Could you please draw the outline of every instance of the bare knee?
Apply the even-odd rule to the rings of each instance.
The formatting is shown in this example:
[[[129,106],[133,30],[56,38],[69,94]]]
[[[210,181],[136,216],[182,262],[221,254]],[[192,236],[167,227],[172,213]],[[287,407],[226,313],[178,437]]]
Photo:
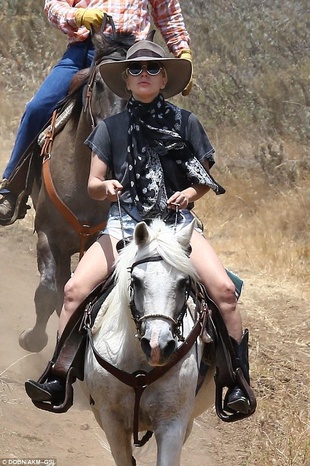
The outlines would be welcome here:
[[[66,283],[66,284],[64,288],[64,310],[70,313],[74,312],[75,310],[81,303],[81,302],[87,297],[83,295],[82,288],[73,277]]]
[[[215,295],[213,298],[223,314],[228,314],[232,313],[236,310],[237,302],[235,292],[235,287],[233,283],[228,279],[223,282],[219,285],[215,291]]]

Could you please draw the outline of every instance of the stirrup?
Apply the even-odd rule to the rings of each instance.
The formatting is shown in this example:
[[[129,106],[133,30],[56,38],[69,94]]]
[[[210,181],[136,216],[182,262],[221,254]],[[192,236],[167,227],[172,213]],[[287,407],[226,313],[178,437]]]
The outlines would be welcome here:
[[[73,367],[71,367],[68,372],[66,377],[65,386],[65,396],[63,402],[60,404],[53,404],[53,400],[47,401],[38,401],[32,400],[32,402],[36,407],[50,412],[59,413],[66,413],[73,404],[73,388],[72,384],[75,382],[76,378]],[[45,383],[46,379],[43,374],[40,380],[39,378],[39,383]],[[50,363],[50,369],[52,364]],[[45,374],[48,372],[46,370]]]
[[[5,226],[7,226],[13,224],[16,220],[21,219],[23,219],[26,215],[28,209],[30,209],[30,206],[26,204],[28,196],[28,194],[24,189],[17,197],[14,211],[11,217],[11,218],[4,220],[0,220],[0,225]]]
[[[222,421],[227,422],[232,422],[240,420],[246,418],[250,416],[255,412],[257,403],[255,395],[252,389],[246,380],[244,376],[243,372],[241,368],[237,368],[235,371],[236,385],[238,385],[243,392],[247,401],[249,402],[249,409],[247,413],[244,413],[240,411],[236,412],[235,411],[231,412],[227,411],[223,405],[223,391],[224,387],[216,383],[216,395],[215,402],[216,412],[218,416]]]

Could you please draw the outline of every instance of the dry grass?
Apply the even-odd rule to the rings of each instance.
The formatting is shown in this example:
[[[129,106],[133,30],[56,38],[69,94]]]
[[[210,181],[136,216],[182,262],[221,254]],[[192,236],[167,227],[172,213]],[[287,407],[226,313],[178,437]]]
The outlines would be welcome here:
[[[310,457],[309,374],[306,369],[309,365],[309,324],[306,318],[308,310],[306,306],[307,302],[298,297],[298,288],[288,287],[271,278],[269,288],[265,279],[258,278],[254,280],[256,301],[252,299],[247,303],[250,305],[256,302],[255,315],[248,316],[252,333],[250,356],[253,382],[258,399],[258,411],[253,419],[250,446],[250,458],[249,465],[267,466],[271,465],[290,466],[309,466]]]
[[[299,187],[287,192],[260,191],[252,191],[253,183],[248,180],[244,180],[232,188],[227,200],[217,200],[214,214],[206,214],[208,234],[216,238],[220,236],[219,245],[222,251],[226,238],[229,243],[231,236],[230,230],[233,229],[233,237],[238,239],[228,245],[229,250],[233,248],[234,252],[238,255],[238,261],[247,265],[251,269],[286,279],[294,277],[298,280],[303,280],[308,286],[309,268],[309,217],[304,213],[309,212],[310,204],[309,190]],[[199,206],[200,211],[209,211],[209,207],[201,202]],[[221,212],[220,217],[216,213]]]
[[[227,267],[239,273],[246,283],[244,295],[241,299],[243,318],[251,333],[250,361],[253,385],[258,399],[258,410],[247,425],[241,425],[236,441],[243,444],[248,458],[237,464],[244,466],[310,466],[310,413],[309,409],[310,391],[309,357],[310,353],[309,325],[310,227],[310,195],[308,170],[297,171],[293,184],[288,176],[277,177],[276,168],[267,174],[253,156],[253,150],[245,151],[247,163],[240,162],[240,158],[234,156],[234,148],[230,147],[231,158],[225,170],[220,167],[215,176],[227,188],[227,194],[217,198],[210,193],[198,203],[196,211],[204,221],[206,234]],[[248,143],[246,138],[240,137],[239,146],[248,147],[256,141]],[[289,153],[283,162],[290,173]],[[230,142],[224,140],[221,145],[229,147]]]
[[[231,255],[232,250],[239,263],[246,264],[248,269],[287,280],[292,278],[300,283],[304,282],[305,287],[309,287],[310,261],[310,217],[306,214],[310,212],[309,166],[302,170],[298,169],[306,155],[301,155],[301,161],[294,161],[295,172],[293,182],[291,181],[292,161],[288,155],[284,155],[284,159],[281,163],[282,175],[278,177],[278,166],[270,166],[267,174],[251,153],[246,153],[246,163],[242,163],[238,153],[229,160],[219,160],[220,168],[216,174],[217,179],[224,185],[227,191],[225,195],[215,198],[210,194],[197,203],[197,212],[204,221],[207,235],[212,241],[219,253]],[[221,168],[224,163],[228,163],[225,169]],[[232,146],[229,153],[233,154],[234,149]]]
[[[255,357],[252,353],[252,361],[255,361],[254,366],[255,371],[259,376],[256,382],[257,386],[256,392],[259,400],[259,411],[257,415],[252,436],[254,440],[251,444],[250,450],[252,459],[250,464],[262,466],[267,465],[288,466],[306,465],[310,458],[310,435],[309,412],[307,406],[309,399],[309,387],[305,379],[300,372],[300,366],[297,361],[284,361],[282,357],[281,345],[274,345],[273,349],[269,347],[257,353]]]

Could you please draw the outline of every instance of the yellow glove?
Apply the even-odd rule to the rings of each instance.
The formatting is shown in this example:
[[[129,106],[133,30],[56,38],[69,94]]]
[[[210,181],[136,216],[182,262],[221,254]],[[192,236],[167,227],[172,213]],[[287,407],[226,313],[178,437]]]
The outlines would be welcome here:
[[[76,13],[75,18],[76,23],[78,27],[85,26],[88,30],[92,31],[92,27],[95,31],[99,31],[102,24],[103,18],[105,13],[103,10],[97,9],[89,9],[79,8]]]
[[[192,63],[192,58],[191,51],[188,49],[183,49],[178,56],[178,58],[180,58],[188,60]],[[190,92],[192,88],[193,82],[193,70],[191,75],[190,80],[185,88],[182,92],[183,97],[184,96],[187,96]]]

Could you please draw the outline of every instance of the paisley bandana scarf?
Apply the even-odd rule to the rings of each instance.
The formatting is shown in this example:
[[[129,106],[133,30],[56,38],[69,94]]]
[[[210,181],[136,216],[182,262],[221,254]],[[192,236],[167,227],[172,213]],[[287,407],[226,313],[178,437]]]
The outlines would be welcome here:
[[[210,175],[194,155],[185,141],[181,138],[180,133],[182,116],[181,109],[165,101],[161,93],[154,101],[149,104],[142,103],[132,98],[128,101],[127,108],[130,117],[128,133],[127,159],[131,196],[143,219],[152,212],[157,213],[167,212],[167,200],[172,194],[169,190],[170,178],[176,169],[180,174],[179,179],[186,179],[186,187],[196,184],[207,185],[218,195],[226,192]]]

